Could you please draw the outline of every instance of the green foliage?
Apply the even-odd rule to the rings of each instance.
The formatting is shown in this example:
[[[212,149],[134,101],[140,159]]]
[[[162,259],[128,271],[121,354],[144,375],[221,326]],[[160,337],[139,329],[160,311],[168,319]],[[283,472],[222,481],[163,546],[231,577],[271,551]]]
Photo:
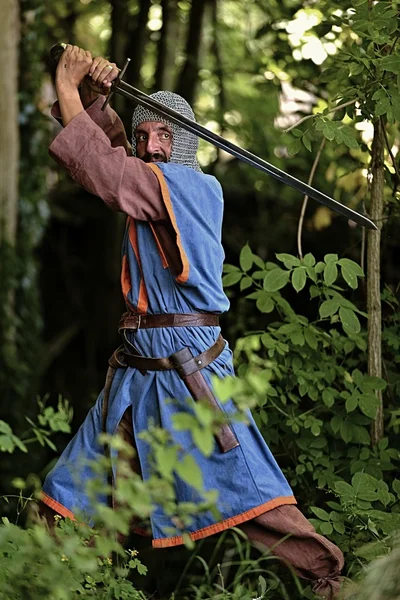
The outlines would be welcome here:
[[[391,548],[390,536],[400,527],[399,483],[393,478],[399,466],[400,449],[395,432],[399,425],[398,412],[388,410],[393,419],[387,435],[374,449],[370,447],[370,426],[379,404],[375,391],[381,390],[392,394],[397,379],[389,387],[387,381],[366,375],[366,348],[365,313],[349,299],[347,289],[353,293],[364,274],[357,262],[328,253],[318,262],[311,253],[301,259],[289,254],[276,254],[278,263],[264,262],[246,245],[240,254],[240,267],[225,265],[224,285],[240,285],[247,297],[268,320],[264,330],[250,332],[236,342],[236,359],[241,383],[237,392],[240,398],[252,396],[253,410],[256,421],[275,455],[279,457],[296,495],[311,507],[314,516],[312,520],[318,531],[331,537],[347,555],[347,560],[360,560],[359,548],[369,542],[381,541],[380,553]],[[309,294],[308,316],[296,313],[283,294],[289,286],[298,294]],[[257,376],[265,379],[268,387],[247,389],[244,382]],[[397,316],[390,316],[388,339],[397,347],[392,334],[399,331]],[[385,296],[396,314],[397,302],[387,289]],[[396,351],[385,354],[389,364],[395,359]]]
[[[118,508],[112,508],[98,502],[98,494],[111,494],[111,486],[106,482],[111,463],[105,456],[89,464],[96,476],[87,483],[87,491],[95,511],[94,528],[87,526],[78,514],[76,522],[56,516],[52,533],[34,519],[26,529],[12,523],[4,516],[0,528],[0,576],[1,596],[10,600],[22,598],[56,600],[99,598],[105,600],[129,599],[144,600],[150,596],[140,590],[140,576],[136,585],[131,581],[133,572],[141,576],[147,575],[147,567],[142,563],[140,553],[135,549],[127,549],[122,546],[121,537],[128,534],[133,518],[143,524],[157,505],[161,506],[176,524],[177,530],[171,530],[171,534],[184,532],[194,515],[211,508],[217,496],[212,492],[203,493],[206,502],[176,502],[173,473],[182,478],[197,490],[202,489],[197,466],[189,456],[183,456],[165,430],[152,426],[141,437],[150,444],[150,458],[154,474],[145,483],[138,473],[132,472],[129,460],[134,452],[121,438],[103,435],[100,441],[110,446],[111,454],[119,452],[118,477],[114,493]],[[252,599],[260,593],[265,600],[290,597],[285,585],[274,572],[275,557],[267,553],[256,560],[250,557],[250,548],[242,532],[233,530],[220,536],[208,564],[194,549],[183,571],[179,572],[174,593],[165,595],[165,599],[194,597],[199,598]],[[37,420],[42,423],[51,423],[54,431],[66,428],[63,418],[68,412],[68,406],[61,402],[58,413],[47,412],[43,403],[39,403],[41,410]],[[197,560],[204,566],[204,573],[197,586],[191,581],[186,591],[186,578],[190,576],[190,567]],[[239,564],[232,582],[225,584],[223,572],[232,565],[236,556]],[[183,418],[187,413],[176,413],[176,423],[194,432],[199,424],[186,422]],[[227,564],[218,557],[225,543],[231,547]],[[200,421],[214,427],[208,411],[200,411]],[[24,511],[33,499],[20,497]],[[302,596],[301,586],[293,574],[293,585]],[[27,483],[16,479],[15,486],[23,489]],[[187,547],[193,548],[193,544],[186,534]],[[18,442],[14,448],[26,451]]]
[[[42,446],[46,445],[53,450],[57,450],[50,436],[57,432],[70,433],[71,430],[70,425],[73,413],[68,401],[64,399],[60,396],[58,400],[58,406],[56,411],[53,406],[46,406],[46,402],[47,398],[43,399],[38,398],[37,402],[39,410],[36,423],[26,415],[25,418],[30,427],[19,437],[15,436],[8,423],[0,420],[0,452],[6,452],[13,453],[17,448],[26,453],[28,444],[37,442]]]

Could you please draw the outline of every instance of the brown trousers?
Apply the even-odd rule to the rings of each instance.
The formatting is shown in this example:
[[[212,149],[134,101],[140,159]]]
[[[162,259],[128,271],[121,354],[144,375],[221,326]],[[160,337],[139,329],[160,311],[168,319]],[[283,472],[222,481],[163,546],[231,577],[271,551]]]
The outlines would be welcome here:
[[[332,600],[338,593],[341,583],[340,573],[344,565],[344,559],[341,551],[338,547],[323,536],[318,534],[313,527],[296,506],[292,505],[282,505],[238,526],[247,536],[250,542],[262,552],[272,549],[272,553],[284,561],[291,564],[298,576],[313,582],[313,592],[329,600]],[[119,435],[131,446],[135,446],[132,424],[131,414],[129,410],[124,414],[118,429]],[[136,455],[131,461],[131,468],[136,472],[140,472],[140,466]],[[289,535],[288,539],[282,539]]]
[[[289,563],[294,569],[298,576],[312,582],[314,592],[327,600],[335,598],[340,589],[341,581],[340,573],[344,564],[343,554],[338,547],[321,535],[317,534],[314,528],[295,505],[282,505],[238,526],[245,533],[252,544],[262,552],[270,551],[284,562]],[[124,414],[117,432],[129,445],[135,446],[130,410]],[[42,514],[50,524],[54,524],[54,512],[48,507],[43,506]],[[140,473],[140,465],[136,456],[130,460],[132,470]]]

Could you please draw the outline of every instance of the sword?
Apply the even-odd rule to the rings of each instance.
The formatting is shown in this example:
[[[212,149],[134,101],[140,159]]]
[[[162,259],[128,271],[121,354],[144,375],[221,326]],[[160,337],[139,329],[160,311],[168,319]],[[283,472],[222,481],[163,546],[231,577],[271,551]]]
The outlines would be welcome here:
[[[377,230],[377,226],[368,218],[364,215],[344,205],[309,185],[299,180],[254,154],[229,141],[176,111],[151,98],[150,96],[122,80],[130,61],[127,59],[118,77],[114,82],[110,92],[102,108],[105,109],[115,92],[153,111],[190,132],[246,163],[273,177],[277,180],[287,185],[347,218],[369,229]],[[63,42],[51,47],[50,55],[54,64],[58,62],[66,46]]]

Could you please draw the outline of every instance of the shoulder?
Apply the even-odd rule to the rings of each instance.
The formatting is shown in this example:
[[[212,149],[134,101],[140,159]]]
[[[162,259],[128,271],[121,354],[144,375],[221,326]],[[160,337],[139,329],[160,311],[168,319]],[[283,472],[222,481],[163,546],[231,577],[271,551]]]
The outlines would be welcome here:
[[[156,163],[162,172],[169,186],[181,190],[185,190],[189,193],[195,190],[199,192],[202,188],[206,191],[222,198],[222,189],[220,183],[214,176],[208,175],[185,166],[174,163]]]

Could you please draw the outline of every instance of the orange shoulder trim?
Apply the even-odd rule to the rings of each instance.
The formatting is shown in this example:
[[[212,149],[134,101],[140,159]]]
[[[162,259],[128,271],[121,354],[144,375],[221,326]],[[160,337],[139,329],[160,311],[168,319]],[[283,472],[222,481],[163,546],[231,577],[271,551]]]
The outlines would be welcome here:
[[[286,497],[278,497],[254,508],[237,515],[198,530],[189,534],[189,537],[194,541],[210,536],[236,526],[259,516],[262,514],[280,506],[290,504],[297,504],[296,499],[292,496],[288,496]],[[184,544],[183,536],[176,536],[169,538],[153,539],[152,546],[156,548],[162,548]]]
[[[155,163],[147,163],[147,164],[155,174],[159,182],[163,200],[175,232],[177,237],[177,244],[183,266],[182,271],[176,278],[177,283],[185,283],[189,277],[189,262],[183,246],[179,229],[177,223],[167,183],[161,170]]]

